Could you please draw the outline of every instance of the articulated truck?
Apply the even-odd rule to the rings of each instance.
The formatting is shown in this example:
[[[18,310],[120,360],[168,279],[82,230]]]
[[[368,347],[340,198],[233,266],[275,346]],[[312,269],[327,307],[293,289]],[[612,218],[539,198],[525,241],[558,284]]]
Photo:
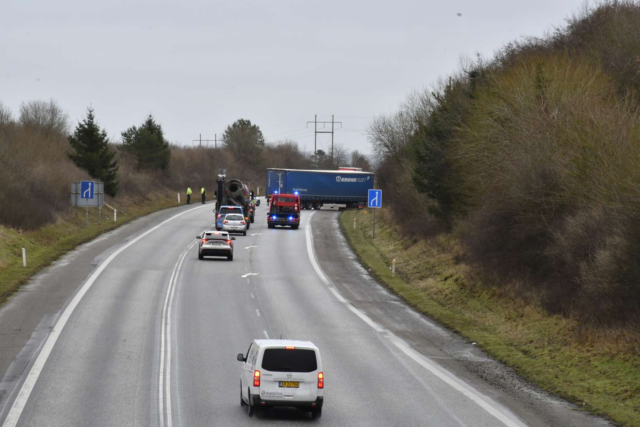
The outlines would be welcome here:
[[[267,198],[275,194],[294,194],[300,196],[302,209],[319,209],[325,204],[344,204],[348,207],[359,207],[366,206],[368,190],[374,188],[374,173],[349,170],[306,170],[267,168]]]

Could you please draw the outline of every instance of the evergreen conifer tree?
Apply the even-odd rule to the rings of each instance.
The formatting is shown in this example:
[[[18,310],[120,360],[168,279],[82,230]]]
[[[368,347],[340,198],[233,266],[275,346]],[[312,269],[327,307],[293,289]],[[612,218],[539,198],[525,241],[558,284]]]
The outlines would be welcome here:
[[[78,167],[87,171],[91,177],[99,180],[104,183],[104,189],[105,193],[113,197],[117,192],[119,184],[116,179],[119,166],[115,158],[115,152],[110,149],[107,134],[105,130],[100,128],[96,123],[93,109],[89,108],[86,119],[78,124],[73,134],[67,138],[74,152],[69,153],[69,157]]]
[[[133,126],[122,133],[124,150],[133,155],[137,162],[137,167],[138,171],[145,170],[166,170],[169,165],[170,157],[171,153],[168,141],[164,138],[163,131],[160,125],[154,121],[153,117],[150,115],[140,127]]]

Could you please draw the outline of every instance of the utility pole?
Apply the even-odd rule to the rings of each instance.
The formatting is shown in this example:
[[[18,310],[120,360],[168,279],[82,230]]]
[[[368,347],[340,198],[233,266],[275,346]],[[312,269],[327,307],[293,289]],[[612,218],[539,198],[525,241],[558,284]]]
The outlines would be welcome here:
[[[317,134],[326,133],[331,133],[331,153],[332,165],[334,160],[334,129],[335,124],[340,124],[340,127],[342,127],[342,122],[335,122],[335,118],[332,114],[332,121],[322,121],[318,122],[316,113],[314,121],[307,121],[307,128],[312,122],[314,125],[314,163],[317,168]],[[322,124],[324,129],[328,124],[331,124],[331,131],[318,130],[318,124]]]
[[[215,144],[215,148],[217,148],[217,135],[216,133],[216,138],[213,140],[207,139],[203,140],[202,137],[201,133],[199,136],[199,139],[193,140],[191,141],[195,142],[199,142],[199,146],[202,146],[202,142],[208,143],[209,142],[214,142]]]
[[[332,166],[334,163],[334,115],[332,115],[332,119],[331,126],[332,124],[331,131],[331,152]]]

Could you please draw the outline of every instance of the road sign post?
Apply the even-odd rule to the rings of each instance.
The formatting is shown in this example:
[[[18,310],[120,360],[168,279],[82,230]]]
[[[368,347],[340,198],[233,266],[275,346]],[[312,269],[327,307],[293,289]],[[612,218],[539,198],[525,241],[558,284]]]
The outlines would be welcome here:
[[[378,189],[368,189],[368,195],[367,208],[373,208],[373,220],[372,239],[375,239],[375,215],[376,209],[380,209],[382,206],[382,190]]]
[[[73,182],[71,188],[72,207],[85,207],[85,228],[88,228],[89,220],[89,207],[96,207],[99,209],[98,214],[98,222],[101,223],[101,208],[104,203],[104,184],[100,182],[88,181],[82,181],[78,182]]]
[[[83,200],[85,204],[86,210],[86,215],[85,228],[88,228],[89,218],[88,210],[89,204],[89,199],[94,199],[95,186],[95,182],[91,181],[81,181],[80,190],[80,196]]]

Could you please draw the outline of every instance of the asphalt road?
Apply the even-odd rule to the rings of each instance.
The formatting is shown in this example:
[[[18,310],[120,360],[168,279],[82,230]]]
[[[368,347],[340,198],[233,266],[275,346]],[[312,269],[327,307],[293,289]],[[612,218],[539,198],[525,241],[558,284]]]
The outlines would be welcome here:
[[[337,228],[337,211],[303,212],[301,229],[267,229],[264,205],[246,237],[236,236],[234,261],[197,258],[196,236],[213,223],[210,204],[163,217],[104,251],[84,281],[78,283],[51,323],[57,325],[33,336],[24,368],[13,372],[14,379],[0,409],[0,426],[185,426],[294,425],[319,424],[341,426],[572,426],[607,425],[604,421],[579,412],[569,404],[540,392],[473,346],[412,311],[373,281],[356,261]],[[249,418],[239,403],[240,366],[235,354],[246,351],[253,338],[280,337],[313,341],[322,351],[325,376],[325,404],[322,419],[312,420],[307,413],[292,409],[272,409]],[[64,274],[63,268],[48,275]]]

